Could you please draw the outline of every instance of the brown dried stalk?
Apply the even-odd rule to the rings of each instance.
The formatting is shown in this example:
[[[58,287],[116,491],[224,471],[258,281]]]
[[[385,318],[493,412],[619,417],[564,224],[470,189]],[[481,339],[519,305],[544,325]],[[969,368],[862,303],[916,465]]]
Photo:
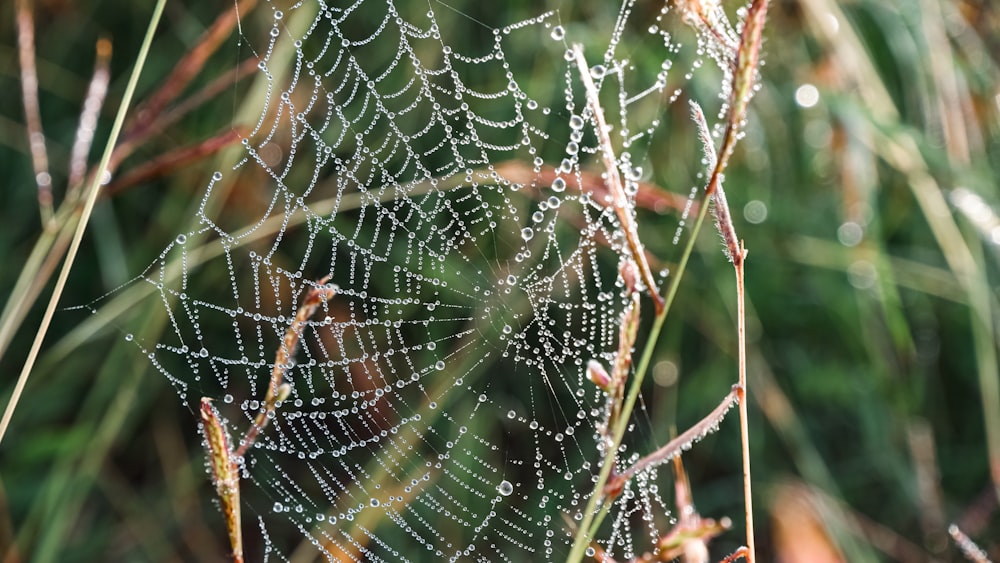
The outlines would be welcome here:
[[[204,396],[201,400],[201,414],[214,484],[221,503],[231,544],[234,563],[243,563],[241,520],[239,500],[239,472],[243,457],[252,446],[260,432],[265,428],[277,405],[288,397],[292,387],[283,381],[288,365],[296,350],[304,327],[320,305],[331,299],[337,289],[333,286],[325,285],[329,278],[325,277],[309,290],[292,323],[286,330],[282,343],[277,352],[261,411],[240,441],[239,447],[233,450],[223,423],[220,416],[211,404],[211,399]]]
[[[611,141],[596,87],[592,79],[581,44],[574,44],[573,48],[580,75],[585,88],[588,104],[594,121],[606,174],[606,180],[611,196],[611,202],[624,232],[633,259],[639,268],[645,284],[658,312],[664,308],[664,299],[660,294],[639,239],[632,208],[625,193],[617,165],[617,161]]]
[[[612,497],[623,490],[624,486],[636,473],[666,462],[676,457],[706,436],[714,432],[729,410],[737,403],[743,403],[744,389],[741,385],[733,385],[730,391],[718,406],[700,421],[662,447],[652,453],[647,455],[623,472],[612,476],[605,487],[603,494],[608,497]]]
[[[991,561],[985,551],[983,550],[956,525],[952,524],[948,529],[948,532],[967,560],[976,563],[990,563]]]
[[[747,252],[742,243],[738,241],[722,187],[723,173],[737,141],[745,118],[746,111],[754,90],[759,61],[762,34],[768,6],[768,0],[753,0],[746,18],[737,57],[733,81],[729,116],[721,147],[705,193],[706,198],[714,197],[714,209],[716,221],[726,246],[727,253],[734,266],[737,284],[738,318],[738,347],[739,385],[743,390],[747,387],[746,366],[744,265]],[[754,535],[749,444],[748,415],[746,401],[739,401],[747,546],[745,557],[749,563],[756,562]],[[703,139],[708,128],[699,123]]]
[[[72,201],[77,199],[84,184],[87,168],[87,160],[91,148],[98,119],[105,100],[110,79],[110,60],[112,52],[112,45],[108,39],[102,38],[97,41],[95,67],[85,98],[70,157],[66,199]]]
[[[113,163],[118,164],[133,151],[135,147],[160,128],[159,120],[167,107],[201,71],[209,58],[230,35],[242,17],[256,5],[256,0],[241,0],[226,11],[219,15],[213,23],[201,36],[197,42],[175,66],[170,74],[157,91],[143,102],[137,109],[134,119],[123,136]]]
[[[737,67],[733,82],[733,95],[731,111],[719,158],[712,179],[713,183],[721,189],[721,174],[733,150],[753,92],[758,69],[762,34],[768,6],[768,0],[754,0],[747,15],[737,57]],[[742,241],[734,253],[730,244],[736,240],[735,230],[728,234],[723,232],[735,270],[737,285],[738,313],[738,345],[739,385],[745,389],[747,385],[746,365],[744,264],[747,253]],[[747,549],[746,558],[749,563],[755,563],[756,559],[754,531],[749,443],[748,414],[746,401],[740,401],[740,418],[745,506]],[[716,202],[716,209],[725,205],[724,193]]]
[[[673,193],[649,182],[636,181],[637,191],[634,197],[635,207],[661,213],[669,211],[683,212],[689,205],[687,197]],[[532,166],[524,162],[512,160],[503,162],[495,166],[496,172],[505,179],[528,188],[551,185],[557,177],[562,177],[554,167],[546,167],[536,172]],[[611,198],[606,181],[598,174],[580,169],[579,174],[565,178],[567,188],[575,188],[581,192],[590,194],[597,205],[604,206],[604,202]],[[697,201],[688,209],[689,213],[698,213]]]
[[[52,178],[49,169],[48,156],[42,124],[39,105],[33,11],[30,0],[17,0],[16,8],[17,18],[18,51],[21,74],[22,97],[30,150],[37,188],[40,212],[43,226],[53,218]]]
[[[752,563],[756,562],[753,517],[752,490],[749,445],[748,411],[746,401],[742,399],[739,404],[744,491],[747,545],[747,562]],[[746,341],[744,267],[747,252],[741,241],[738,252],[732,254],[737,283],[738,353],[739,384],[741,388],[746,389],[748,385],[746,367]]]
[[[218,413],[213,406],[210,398],[202,397],[200,410],[203,431],[206,440],[213,481],[227,525],[234,563],[243,563],[243,558],[239,485],[239,467],[232,455],[228,435]]]
[[[216,98],[220,95],[234,88],[234,85],[246,78],[255,74],[258,70],[258,59],[254,56],[246,59],[236,67],[233,72],[221,74],[199,90],[180,101],[174,106],[166,110],[156,120],[155,129],[162,130],[175,123],[195,109]]]
[[[746,366],[744,268],[747,251],[737,236],[723,186],[719,181],[715,193],[711,195],[714,204],[712,209],[716,222],[716,226],[723,240],[725,253],[734,266],[737,284],[738,320],[738,356],[739,384],[742,388],[747,389]],[[740,409],[741,443],[745,502],[745,514],[747,530],[747,560],[753,563],[755,559],[752,506],[752,496],[749,451],[748,416],[746,402],[741,400]],[[711,140],[707,123],[699,104],[691,101],[692,116],[699,130],[706,158],[710,166],[718,166],[718,161]]]
[[[242,458],[253,444],[257,436],[265,427],[278,402],[287,398],[291,387],[283,381],[290,361],[296,350],[304,327],[319,306],[332,298],[338,288],[326,284],[330,277],[324,277],[309,292],[298,310],[295,318],[285,333],[283,341],[277,352],[264,401],[264,406],[251,427],[247,430],[234,454],[235,458]]]
[[[165,153],[148,162],[129,171],[105,187],[103,193],[107,196],[111,196],[137,185],[166,175],[185,166],[201,160],[225,148],[238,143],[246,134],[246,127],[237,127],[200,142]]]

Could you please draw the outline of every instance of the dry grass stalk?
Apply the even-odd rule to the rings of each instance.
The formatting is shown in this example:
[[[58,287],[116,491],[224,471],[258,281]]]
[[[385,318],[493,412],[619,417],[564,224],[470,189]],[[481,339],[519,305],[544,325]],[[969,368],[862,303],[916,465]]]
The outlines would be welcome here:
[[[270,417],[279,402],[285,399],[291,391],[290,386],[284,382],[284,377],[289,365],[290,360],[294,355],[303,331],[304,327],[320,305],[331,299],[337,290],[336,286],[326,285],[329,277],[324,277],[307,294],[292,323],[286,331],[282,343],[277,352],[266,393],[262,410],[257,416],[252,426],[246,431],[234,455],[238,458],[242,457],[252,446],[259,432],[265,428]]]
[[[216,18],[212,25],[203,33],[197,42],[174,67],[171,73],[156,92],[139,105],[133,119],[118,148],[115,163],[119,162],[131,153],[135,146],[160,129],[160,120],[169,104],[176,99],[192,80],[199,75],[210,57],[230,35],[242,17],[256,6],[256,0],[241,0]]]
[[[165,153],[140,166],[133,168],[107,185],[103,191],[105,195],[110,196],[126,190],[134,186],[168,175],[172,172],[206,158],[228,147],[239,143],[246,134],[246,127],[238,126],[220,134],[197,143]]]
[[[92,144],[98,118],[106,96],[110,77],[110,60],[112,52],[112,46],[109,40],[103,38],[98,40],[96,47],[95,69],[86,94],[70,157],[66,199],[75,200],[84,184],[87,167],[87,160]]]
[[[237,66],[233,72],[221,74],[197,91],[186,97],[175,105],[167,109],[163,113],[156,121],[156,128],[162,130],[174,124],[191,112],[206,103],[232,90],[234,85],[251,76],[255,75],[258,71],[259,60],[255,57],[249,57]]]
[[[613,497],[622,491],[626,483],[637,473],[666,462],[678,456],[704,437],[714,432],[729,410],[737,403],[743,403],[744,391],[740,385],[734,385],[718,406],[697,423],[662,447],[644,457],[623,472],[612,476],[604,489],[604,494],[609,497]]]
[[[573,48],[581,79],[584,85],[588,104],[594,121],[606,174],[606,183],[610,191],[611,201],[624,233],[633,259],[640,270],[644,282],[658,312],[664,308],[664,302],[654,279],[638,235],[632,208],[625,193],[617,165],[617,159],[608,133],[609,129],[599,100],[599,96],[580,44],[574,44]]]
[[[212,477],[226,522],[234,563],[243,563],[243,550],[241,524],[239,483],[239,466],[232,457],[228,435],[218,413],[212,405],[210,398],[202,398],[200,412],[209,456],[208,461],[212,471]]]
[[[538,191],[532,188],[551,185],[557,177],[564,177],[555,167],[546,167],[536,171],[530,163],[514,160],[499,163],[494,167],[497,173],[508,181],[524,186],[527,191],[537,198]],[[634,199],[635,207],[662,214],[668,211],[683,212],[689,204],[688,197],[674,193],[648,182],[636,181],[637,190]],[[578,174],[565,178],[567,189],[572,188],[591,195],[595,204],[603,207],[606,201],[612,200],[606,181],[598,174],[581,169]],[[687,212],[697,213],[698,209],[696,201]],[[489,174],[489,171],[476,170],[475,174]]]
[[[39,206],[43,225],[48,224],[54,216],[53,205],[52,184],[47,151],[39,106],[33,10],[31,0],[18,0],[16,6],[17,34],[23,104],[30,151],[37,186]]]
[[[769,4],[768,0],[753,0],[747,14],[736,59],[727,125],[719,152],[705,192],[705,198],[714,198],[714,212],[718,228],[725,244],[727,254],[734,265],[737,284],[738,315],[738,353],[739,385],[743,390],[747,387],[746,367],[744,265],[747,251],[736,235],[722,186],[723,174],[740,135],[749,102],[754,92],[759,63],[763,29]],[[749,451],[748,415],[746,401],[741,401],[739,406],[741,435],[747,546],[745,556],[749,563],[754,563],[756,559],[754,536],[751,477]],[[707,130],[699,123],[699,129]]]
[[[983,550],[956,525],[953,524],[948,528],[948,532],[967,560],[976,563],[992,563],[985,551]]]
[[[290,385],[284,381],[285,374],[297,348],[305,326],[321,304],[325,303],[335,294],[336,288],[326,284],[329,278],[325,277],[310,289],[299,308],[290,326],[286,329],[282,343],[277,352],[261,410],[250,427],[244,434],[237,448],[233,451],[223,422],[207,397],[201,398],[201,415],[214,484],[221,503],[231,544],[234,563],[243,563],[241,520],[239,501],[239,470],[246,452],[253,446],[259,433],[264,429],[279,403],[287,398],[291,390]]]
[[[742,399],[739,404],[744,492],[747,547],[747,560],[752,563],[756,560],[754,535],[751,470],[750,465],[748,411],[746,401]],[[745,315],[744,265],[747,253],[741,242],[738,252],[731,254],[736,274],[738,308],[737,312],[738,320],[738,354],[739,386],[743,389],[747,388],[746,328]]]

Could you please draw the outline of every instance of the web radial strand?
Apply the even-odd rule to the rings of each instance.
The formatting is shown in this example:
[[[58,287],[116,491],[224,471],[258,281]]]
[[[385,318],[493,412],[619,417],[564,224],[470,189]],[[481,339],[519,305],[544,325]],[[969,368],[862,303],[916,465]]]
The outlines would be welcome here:
[[[257,115],[236,164],[214,174],[202,197],[195,228],[179,235],[140,279],[150,285],[170,327],[157,341],[133,341],[194,412],[208,395],[234,442],[265,412],[267,421],[240,462],[245,540],[284,557],[317,550],[331,560],[541,560],[564,559],[598,467],[605,396],[585,375],[588,360],[613,361],[626,296],[617,269],[629,250],[599,178],[599,150],[574,64],[564,56],[571,44],[557,12],[494,28],[449,4],[367,2],[304,2],[287,9],[268,2],[243,21],[241,43],[259,56]],[[657,23],[644,32],[663,53],[663,64],[647,77],[617,54],[632,8],[625,3],[602,58],[590,70],[607,101],[606,117],[614,126],[618,165],[633,201],[662,108],[677,97],[685,80],[667,80],[680,43]],[[667,518],[654,467],[629,483],[605,534],[608,554],[637,555],[664,530]],[[289,397],[269,413],[265,403],[276,360]],[[295,319],[305,297],[320,285],[333,291],[302,324]],[[540,65],[557,80],[520,80],[518,70]],[[262,41],[248,30],[266,23]],[[638,455],[623,451],[623,467]]]

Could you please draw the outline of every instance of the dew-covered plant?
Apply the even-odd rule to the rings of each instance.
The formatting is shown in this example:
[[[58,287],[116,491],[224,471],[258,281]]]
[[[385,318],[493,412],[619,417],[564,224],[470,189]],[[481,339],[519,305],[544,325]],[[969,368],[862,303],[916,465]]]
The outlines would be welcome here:
[[[654,73],[633,66],[626,55],[636,2],[624,2],[600,62],[591,64],[559,11],[494,28],[447,4],[424,11],[388,2],[265,4],[251,18],[252,1],[235,4],[140,109],[121,143],[109,142],[84,217],[97,196],[97,179],[188,104],[166,110],[233,25],[252,51],[257,74],[247,122],[238,111],[231,132],[195,151],[200,158],[239,137],[243,148],[225,153],[192,214],[153,263],[132,281],[78,309],[117,318],[125,341],[174,387],[181,402],[199,416],[205,460],[235,562],[276,553],[290,561],[419,558],[447,559],[648,560],[707,557],[709,541],[731,525],[698,516],[680,455],[717,428],[728,410],[740,405],[747,544],[726,559],[755,559],[750,482],[743,310],[743,267],[747,253],[736,235],[723,188],[724,172],[741,133],[756,82],[767,0],[757,0],[729,15],[718,3],[665,3],[656,22],[642,22],[661,57]],[[712,212],[737,278],[739,357],[736,384],[704,418],[658,448],[626,443],[653,354],[707,214]],[[688,199],[677,197],[644,178],[663,117],[707,58],[716,64],[718,123],[711,127],[693,93],[688,101],[703,152],[701,181]],[[675,239],[685,239],[676,266],[667,269],[639,238],[655,231],[641,224],[639,208],[675,210],[681,217]],[[180,154],[116,178],[109,189],[121,189],[179,166]],[[552,82],[521,80],[518,67],[535,57],[561,79]],[[673,522],[658,470],[671,463],[680,518]],[[472,26],[483,38],[457,49],[446,37],[461,26]],[[162,332],[124,329],[159,320]],[[682,56],[684,33],[697,45]],[[689,73],[675,80],[674,60]],[[255,25],[263,27],[263,43],[253,37]]]
[[[702,110],[696,102],[692,102],[692,116],[700,131],[709,174],[691,236],[663,297],[651,282],[647,280],[647,288],[655,305],[654,323],[634,375],[634,381],[628,382],[639,319],[639,302],[634,281],[625,283],[633,297],[622,318],[620,344],[611,374],[605,376],[601,365],[588,365],[588,372],[608,394],[607,418],[603,426],[605,430],[604,459],[575,541],[569,561],[579,560],[581,551],[590,544],[607,510],[624,488],[626,482],[639,472],[678,457],[695,442],[717,428],[725,413],[737,402],[740,406],[747,545],[738,552],[751,562],[755,560],[747,415],[744,301],[744,264],[747,252],[737,236],[723,186],[724,173],[746,118],[746,109],[756,85],[762,35],[768,4],[767,0],[757,0],[752,3],[743,23],[739,45],[732,60],[733,70],[727,123],[718,155]],[[710,207],[723,240],[725,253],[734,266],[737,282],[739,365],[738,382],[720,405],[704,419],[661,448],[647,455],[624,470],[616,470],[618,452],[659,332],[664,324],[696,238]],[[641,244],[635,239],[638,230],[629,219],[632,213],[618,177],[615,158],[597,93],[581,49],[577,46],[575,56],[587,91],[590,110],[600,137],[607,171],[605,177],[614,195],[613,204],[625,230],[636,263],[642,265],[643,279],[651,280]],[[704,10],[696,2],[693,11],[700,16],[694,25],[708,25]],[[624,280],[634,279],[635,274],[623,271]],[[597,548],[590,547],[586,553],[593,555]],[[624,391],[627,383],[631,386],[627,396]]]

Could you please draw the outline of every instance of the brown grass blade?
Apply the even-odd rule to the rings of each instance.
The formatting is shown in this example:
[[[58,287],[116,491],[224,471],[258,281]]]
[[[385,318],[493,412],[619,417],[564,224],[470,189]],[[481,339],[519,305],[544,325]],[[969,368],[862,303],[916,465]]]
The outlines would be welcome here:
[[[224,13],[220,14],[209,28],[202,34],[197,43],[178,63],[156,92],[145,100],[136,110],[134,119],[127,129],[118,147],[110,168],[113,169],[150,135],[158,130],[157,123],[167,106],[177,98],[195,76],[201,72],[209,58],[230,35],[242,16],[249,12],[256,4],[256,0],[241,0]]]
[[[199,143],[165,153],[145,164],[132,169],[105,187],[103,192],[106,197],[115,195],[136,185],[144,183],[160,177],[166,176],[175,171],[205,158],[239,142],[246,134],[246,130],[242,128],[236,128],[207,139]]]

